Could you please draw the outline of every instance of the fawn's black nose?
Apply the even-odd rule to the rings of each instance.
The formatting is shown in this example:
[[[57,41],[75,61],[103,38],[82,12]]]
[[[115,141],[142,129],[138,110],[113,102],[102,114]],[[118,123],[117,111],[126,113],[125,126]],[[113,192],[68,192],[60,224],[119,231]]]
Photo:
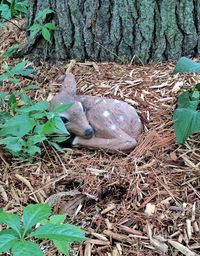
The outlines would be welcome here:
[[[91,128],[89,128],[84,131],[84,135],[87,137],[92,137],[92,136],[94,132],[95,131]]]

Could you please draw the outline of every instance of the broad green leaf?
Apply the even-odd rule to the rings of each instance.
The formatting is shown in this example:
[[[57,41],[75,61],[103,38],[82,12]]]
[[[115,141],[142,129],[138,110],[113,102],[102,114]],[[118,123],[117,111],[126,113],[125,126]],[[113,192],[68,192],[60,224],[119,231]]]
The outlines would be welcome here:
[[[8,58],[12,56],[16,51],[18,48],[19,50],[19,44],[15,44],[12,46],[0,56],[0,59]]]
[[[35,120],[31,119],[28,115],[24,114],[20,114],[22,115],[17,115],[11,118],[4,124],[2,129],[0,129],[0,136],[8,136],[10,135],[18,137],[22,137],[30,132],[36,124]]]
[[[13,230],[11,229],[7,229],[9,230],[4,230],[0,231],[0,252],[8,252],[11,248],[13,246],[14,242],[16,242],[19,238],[18,234]]]
[[[179,108],[190,108],[196,110],[200,101],[198,100],[191,100],[190,98],[191,92],[190,94],[187,90],[186,92],[183,92],[178,98],[178,103],[177,101],[178,107]]]
[[[0,4],[0,7],[1,17],[7,19],[5,20],[9,20],[11,17],[11,11],[8,5],[6,4]]]
[[[56,25],[53,23],[47,23],[44,25],[47,29],[51,30],[55,30],[56,29]]]
[[[3,73],[5,74],[0,75],[0,81],[3,81],[7,79],[9,75],[8,73]]]
[[[28,154],[28,158],[31,163],[33,161],[33,157],[36,156],[34,155],[38,153],[39,155],[41,152],[41,151],[40,147],[34,145],[30,145],[27,149],[26,147],[26,153]]]
[[[44,125],[42,132],[42,134],[46,135],[55,133],[59,133],[67,135],[69,135],[69,134],[64,124],[59,116],[54,116],[54,117],[47,121]]]
[[[191,98],[197,100],[199,100],[200,99],[200,95],[199,91],[195,90],[192,92]]]
[[[34,24],[27,30],[36,31],[34,32],[39,32],[42,28],[43,27],[39,24]]]
[[[20,227],[21,229],[20,222],[20,217],[18,215],[11,213],[4,212],[0,212],[0,224],[5,224],[12,228],[14,230],[19,234],[20,232]]]
[[[28,75],[32,73],[33,73],[34,70],[31,68],[28,69],[27,67],[26,69],[27,61],[23,61],[19,63],[14,66],[10,71],[11,74],[14,75]]]
[[[0,114],[0,129],[1,127],[7,120],[11,118],[10,114],[6,111],[1,111]]]
[[[15,155],[20,153],[22,151],[23,147],[25,144],[24,140],[18,137],[12,137],[8,136],[8,137],[1,139],[0,140],[0,145],[4,145],[11,153],[15,154]]]
[[[53,241],[54,245],[60,253],[62,253],[67,256],[69,255],[70,248],[70,244],[62,241],[54,240]]]
[[[26,3],[16,3],[15,6],[15,10],[17,10],[18,11],[26,14],[28,10],[26,5],[24,4]]]
[[[48,102],[46,101],[40,101],[30,106],[24,106],[17,110],[17,112],[24,113],[28,113],[34,111],[44,111],[48,109]]]
[[[178,143],[184,143],[187,138],[194,133],[200,131],[200,112],[193,110],[195,109],[183,108],[179,108],[175,110],[174,115],[174,127],[176,135],[176,140],[177,138]]]
[[[37,238],[46,238],[51,240],[55,240],[69,242],[73,242],[85,240],[87,239],[84,235],[85,231],[84,231],[77,227],[73,225],[69,224],[50,224],[42,226],[41,226],[34,232],[31,235]]]
[[[50,43],[51,43],[51,38],[50,40],[51,36],[49,30],[45,27],[43,27],[42,30],[42,35],[44,39]]]
[[[21,100],[25,103],[30,105],[31,103],[32,105],[32,100],[25,94],[24,93],[20,93],[19,96]]]
[[[50,223],[53,224],[60,224],[64,222],[66,218],[66,215],[62,215],[56,214],[58,215],[52,215],[50,218]]]
[[[45,136],[41,135],[33,135],[29,137],[27,141],[28,144],[32,145],[43,142],[44,141],[47,139]]]
[[[54,11],[49,8],[45,8],[45,9],[39,11],[37,15],[35,20],[45,19],[47,15],[54,12]]]
[[[50,141],[53,142],[55,142],[60,143],[65,141],[69,139],[70,136],[52,136],[54,137],[50,137]]]
[[[71,105],[72,107],[73,103],[63,103],[65,104],[60,104],[55,106],[52,111],[54,113],[60,113],[66,111],[71,108]]]
[[[22,241],[15,242],[14,247],[13,245],[12,250],[13,256],[42,256],[44,255],[41,249],[34,243],[30,241],[24,241],[26,240]]]
[[[60,117],[61,116],[55,116],[55,125],[58,130],[58,132],[64,134],[69,135],[69,132],[67,130],[65,125]]]
[[[49,120],[44,124],[42,131],[42,134],[46,135],[54,133],[58,132],[57,131],[57,130],[55,126],[55,118],[53,118]]]
[[[173,72],[173,74],[179,73],[194,72],[198,72],[196,73],[200,72],[200,63],[195,62],[190,59],[185,57],[181,57],[176,64],[176,66]]]
[[[3,104],[5,100],[5,98],[8,94],[8,92],[0,91],[0,104]]]
[[[48,217],[49,217],[50,213],[51,213],[51,209],[49,205],[45,204],[37,204],[35,205],[31,204],[24,208],[23,213],[23,224],[25,229],[25,233],[36,224],[42,220]]]

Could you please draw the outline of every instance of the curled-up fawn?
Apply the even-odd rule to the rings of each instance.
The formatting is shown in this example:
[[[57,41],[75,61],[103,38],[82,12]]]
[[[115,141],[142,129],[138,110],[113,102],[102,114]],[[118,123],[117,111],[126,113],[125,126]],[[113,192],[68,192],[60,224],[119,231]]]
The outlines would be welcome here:
[[[73,74],[69,73],[65,77],[61,91],[56,95],[53,98],[50,103],[50,109],[54,108],[56,105],[66,103],[73,103],[69,110],[60,114],[61,117],[69,132],[75,136],[72,142],[72,147],[77,147],[98,148],[107,149],[113,151],[131,151],[136,146],[138,137],[141,133],[143,128],[142,123],[135,109],[125,102],[118,100],[101,97],[93,96],[76,95],[76,82]]]

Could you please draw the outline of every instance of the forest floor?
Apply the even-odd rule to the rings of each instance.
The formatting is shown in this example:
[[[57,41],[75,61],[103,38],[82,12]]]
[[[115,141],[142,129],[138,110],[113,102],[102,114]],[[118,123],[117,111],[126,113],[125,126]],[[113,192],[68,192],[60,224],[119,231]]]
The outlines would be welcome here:
[[[159,64],[152,63],[143,66],[123,65],[112,63],[102,63],[87,62],[83,63],[76,63],[73,70],[78,83],[78,92],[82,94],[104,96],[112,98],[122,99],[135,107],[141,116],[145,127],[143,135],[140,137],[138,145],[130,154],[112,154],[102,150],[68,149],[63,155],[47,147],[34,163],[30,163],[13,158],[1,148],[0,155],[0,207],[12,212],[21,213],[23,207],[30,203],[41,203],[48,202],[52,204],[54,213],[65,213],[68,217],[68,222],[75,224],[86,230],[90,240],[73,246],[72,255],[88,256],[93,255],[110,255],[114,256],[123,255],[200,255],[200,135],[195,135],[188,139],[185,145],[177,145],[173,128],[173,113],[176,106],[177,96],[183,88],[190,88],[200,80],[198,75],[191,74],[171,75],[175,64],[170,62]],[[24,78],[20,84],[21,88],[30,84],[38,84],[40,88],[29,93],[35,101],[51,98],[60,88],[57,78],[65,72],[67,65],[53,65],[47,62],[41,62],[41,66],[35,67],[36,73],[33,81]],[[1,40],[0,49],[1,53],[15,43],[24,41],[24,34],[10,23],[1,32]],[[47,255],[57,255],[52,246],[44,240],[41,245]],[[18,90],[19,86],[6,83],[3,90]],[[20,60],[12,59],[7,61],[13,65]]]

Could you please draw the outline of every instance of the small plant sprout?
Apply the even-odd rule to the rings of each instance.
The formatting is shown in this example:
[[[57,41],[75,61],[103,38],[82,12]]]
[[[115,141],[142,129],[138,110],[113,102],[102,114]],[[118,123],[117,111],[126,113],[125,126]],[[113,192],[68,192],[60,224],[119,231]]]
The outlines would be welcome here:
[[[41,33],[44,39],[51,44],[52,43],[51,39],[51,35],[50,31],[56,29],[56,25],[53,23],[47,23],[41,24],[40,20],[44,21],[49,14],[53,13],[53,10],[46,8],[46,9],[39,11],[39,12],[36,17],[35,22],[29,29],[31,31],[30,33],[30,37],[33,38],[36,34]]]
[[[0,232],[0,253],[11,252],[13,256],[30,256],[28,255],[36,256],[40,256],[45,255],[41,249],[38,245],[39,240],[45,239],[49,239],[57,249],[61,253],[65,255],[69,255],[70,245],[73,242],[79,242],[87,239],[83,230],[74,225],[68,224],[63,224],[66,218],[66,215],[51,215],[51,209],[49,205],[45,204],[31,204],[24,208],[23,212],[22,219],[16,214],[0,211],[0,224],[3,224],[4,226]]]

